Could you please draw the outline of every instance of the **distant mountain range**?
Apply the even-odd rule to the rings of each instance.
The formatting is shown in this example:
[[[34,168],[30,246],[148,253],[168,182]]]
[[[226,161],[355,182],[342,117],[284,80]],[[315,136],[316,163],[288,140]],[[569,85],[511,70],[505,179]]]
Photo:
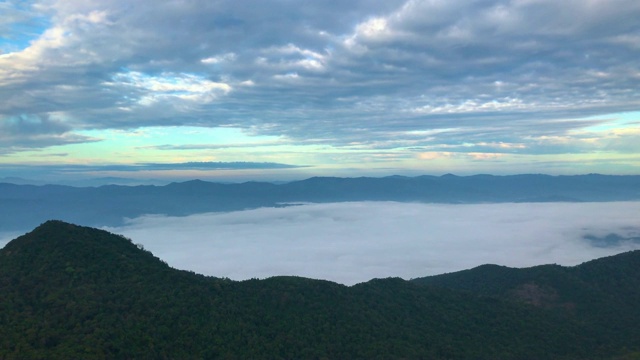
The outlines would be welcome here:
[[[575,176],[525,175],[503,176],[480,175],[461,177],[452,175],[407,177],[397,176],[378,178],[351,178],[317,177],[281,184],[261,182],[249,182],[237,184],[222,184],[196,180],[159,186],[150,185],[138,186],[109,185],[97,187],[75,187],[56,185],[45,185],[41,186],[0,183],[0,231],[26,231],[49,219],[58,219],[88,226],[114,226],[122,224],[124,218],[133,218],[146,214],[160,214],[178,216],[207,212],[231,211],[262,207],[286,206],[291,203],[308,202],[383,201],[457,203],[504,202],[611,201],[640,200],[640,176],[612,176],[592,174]]]
[[[592,261],[573,267],[546,265],[523,269],[486,265],[470,270],[407,281],[395,278],[373,280],[350,287],[324,281],[293,277],[283,277],[237,282],[173,269],[128,239],[105,231],[49,220],[29,233],[12,240],[0,253],[0,359],[176,359],[180,358],[223,359],[638,359],[640,353],[640,251],[631,252]]]
[[[64,180],[55,182],[56,185],[61,185],[79,187],[101,186],[109,184],[110,185],[125,185],[129,186],[142,185],[164,185],[169,183],[171,181],[167,181],[155,179],[138,179],[115,177],[101,177],[99,178],[90,178],[82,179],[82,178],[71,180]],[[5,177],[0,179],[0,183],[8,183],[26,185],[46,185],[51,183],[45,181],[16,177]]]

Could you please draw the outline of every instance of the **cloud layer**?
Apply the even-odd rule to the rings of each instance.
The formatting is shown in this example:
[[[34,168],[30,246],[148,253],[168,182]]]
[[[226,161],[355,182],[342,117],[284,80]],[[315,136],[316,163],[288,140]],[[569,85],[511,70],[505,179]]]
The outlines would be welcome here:
[[[351,150],[399,149],[424,156],[461,152],[484,154],[556,154],[610,151],[627,154],[639,153],[637,122],[591,116],[639,110],[640,65],[637,60],[640,49],[640,3],[634,0],[596,1],[428,1],[412,0],[327,2],[274,0],[220,1],[71,1],[43,0],[30,3],[3,3],[0,30],[8,36],[0,45],[0,155],[38,148],[103,140],[80,133],[92,129],[130,129],[151,126],[235,127],[252,134],[280,136],[293,144],[323,144]],[[599,125],[610,128],[605,132],[592,130]]]
[[[266,208],[239,212],[203,214],[183,217],[148,216],[131,220],[127,226],[107,229],[131,238],[174,267],[208,275],[237,279],[260,278],[279,275],[296,275],[330,280],[350,285],[377,277],[401,276],[406,279],[461,270],[488,263],[519,267],[551,263],[570,265],[640,247],[639,202],[593,203],[543,203],[460,205],[367,202],[363,203],[313,204],[281,208]]]

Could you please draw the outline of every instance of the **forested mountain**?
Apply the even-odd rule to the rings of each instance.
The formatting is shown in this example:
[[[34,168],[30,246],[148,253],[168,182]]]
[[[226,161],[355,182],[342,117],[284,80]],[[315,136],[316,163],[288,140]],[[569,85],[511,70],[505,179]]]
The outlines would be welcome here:
[[[208,212],[241,210],[251,208],[281,206],[286,203],[305,202],[384,201],[434,202],[447,203],[575,201],[624,201],[640,199],[640,176],[609,176],[592,174],[577,176],[524,175],[504,176],[481,175],[462,177],[452,175],[408,177],[396,176],[380,178],[315,178],[282,184],[251,182],[239,184],[221,184],[196,180],[162,186],[124,186],[110,185],[98,187],[75,187],[55,185],[34,186],[0,183],[0,231],[26,231],[49,219],[54,218],[89,226],[116,226],[122,224],[124,218],[132,218],[146,214],[159,214],[179,216]]]
[[[460,291],[477,295],[509,299],[552,311],[568,313],[581,320],[585,332],[597,334],[603,346],[623,347],[627,344],[640,341],[640,267],[640,251],[634,251],[595,260],[573,267],[564,267],[556,265],[545,265],[521,269],[516,269],[494,265],[484,265],[470,270],[416,279],[411,282],[423,285]]]
[[[0,359],[103,359],[107,358],[166,359],[186,358],[355,359],[389,358],[475,359],[631,359],[640,349],[640,315],[636,308],[640,297],[640,252],[633,252],[589,262],[576,267],[543,266],[525,269],[484,266],[463,272],[407,281],[395,278],[377,279],[350,287],[324,281],[293,277],[275,277],[264,280],[232,281],[173,269],[126,238],[103,231],[49,220],[31,232],[12,241],[0,251]]]

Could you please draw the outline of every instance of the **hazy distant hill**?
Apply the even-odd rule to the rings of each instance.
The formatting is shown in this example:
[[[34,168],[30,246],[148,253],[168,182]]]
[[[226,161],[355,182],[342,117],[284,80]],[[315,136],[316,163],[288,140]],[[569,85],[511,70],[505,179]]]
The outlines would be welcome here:
[[[183,358],[356,359],[389,358],[470,359],[561,359],[632,358],[639,349],[640,251],[589,262],[573,268],[546,266],[524,269],[485,266],[467,271],[411,281],[396,279],[375,280],[349,287],[325,281],[286,277],[238,282],[175,270],[123,237],[103,231],[50,220],[33,231],[10,242],[0,254],[0,359],[101,359],[105,358],[168,359]]]
[[[160,214],[180,216],[206,212],[241,210],[251,208],[279,206],[284,203],[307,202],[382,201],[461,203],[494,202],[587,201],[623,201],[640,199],[640,176],[612,176],[598,175],[564,176],[530,175],[500,176],[480,175],[464,177],[446,175],[439,177],[429,176],[409,177],[395,176],[380,178],[315,178],[283,184],[252,182],[237,184],[220,184],[196,180],[162,186],[128,186],[74,187],[55,185],[34,186],[0,183],[0,230],[28,230],[49,219],[54,218],[90,226],[119,225],[125,217],[131,218],[146,214]]]

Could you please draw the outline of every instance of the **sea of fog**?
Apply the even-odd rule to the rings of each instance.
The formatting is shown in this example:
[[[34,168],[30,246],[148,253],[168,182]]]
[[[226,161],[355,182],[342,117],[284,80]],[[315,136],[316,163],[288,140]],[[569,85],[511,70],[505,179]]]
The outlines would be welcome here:
[[[398,276],[407,279],[461,270],[488,263],[519,267],[552,263],[574,265],[596,258],[640,248],[640,202],[576,203],[430,204],[384,202],[355,202],[350,203],[310,204],[280,208],[269,208],[223,213],[208,213],[183,217],[145,216],[129,220],[124,226],[103,228],[109,231],[123,235],[142,245],[173,267],[208,275],[238,280],[284,275],[293,275],[329,280],[349,285],[375,278]]]

